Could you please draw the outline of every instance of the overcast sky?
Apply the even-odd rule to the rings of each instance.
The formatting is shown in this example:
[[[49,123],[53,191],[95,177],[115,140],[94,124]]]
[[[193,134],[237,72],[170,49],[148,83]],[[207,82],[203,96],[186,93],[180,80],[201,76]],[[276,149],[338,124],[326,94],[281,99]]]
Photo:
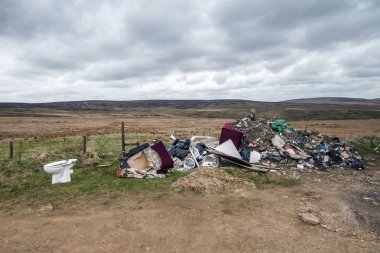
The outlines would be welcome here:
[[[295,98],[329,96],[373,98],[380,97],[380,0],[256,0],[180,1],[138,0],[134,1],[118,0],[111,1],[97,0],[66,1],[32,0],[0,0],[0,102],[35,102],[100,99],[105,100],[166,99],[221,99],[230,98],[266,101],[278,101]]]

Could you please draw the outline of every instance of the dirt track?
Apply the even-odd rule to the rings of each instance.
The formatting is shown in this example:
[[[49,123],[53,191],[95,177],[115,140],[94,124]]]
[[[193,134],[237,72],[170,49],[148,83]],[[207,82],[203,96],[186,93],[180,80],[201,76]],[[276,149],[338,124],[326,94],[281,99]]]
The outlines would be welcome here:
[[[244,190],[226,194],[199,194],[195,192],[171,192],[167,195],[137,196],[120,196],[118,200],[100,199],[94,203],[84,201],[79,205],[50,212],[43,212],[36,210],[21,210],[11,213],[0,213],[0,252],[142,252],[146,251],[153,252],[377,252],[380,246],[379,209],[380,177],[379,162],[370,161],[371,168],[362,172],[347,170],[342,172],[336,171],[328,173],[302,173],[301,178],[302,183],[293,187],[269,186],[264,189]],[[298,216],[302,212],[311,212],[319,217],[323,226],[314,226],[303,223]]]

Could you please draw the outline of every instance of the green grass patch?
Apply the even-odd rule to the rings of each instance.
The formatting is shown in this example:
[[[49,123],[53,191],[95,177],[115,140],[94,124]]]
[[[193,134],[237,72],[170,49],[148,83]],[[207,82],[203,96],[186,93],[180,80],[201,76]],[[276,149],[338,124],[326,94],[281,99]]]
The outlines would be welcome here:
[[[372,154],[379,155],[380,153],[380,137],[374,136],[368,136],[352,141],[351,140],[348,144],[352,147],[352,149],[359,152],[359,154],[363,155],[367,155]]]
[[[82,157],[78,154],[79,161],[74,167],[74,172],[71,176],[71,183],[51,185],[51,175],[44,172],[42,168],[50,159],[38,160],[30,160],[19,163],[12,161],[8,161],[1,165],[5,167],[0,172],[1,177],[0,192],[0,208],[8,210],[10,205],[25,204],[32,207],[38,206],[42,204],[51,203],[55,206],[67,205],[67,203],[73,203],[81,199],[94,199],[104,197],[110,198],[116,194],[131,194],[136,195],[148,193],[154,193],[155,199],[158,200],[163,199],[170,190],[170,184],[188,173],[180,172],[173,172],[163,179],[122,179],[116,177],[117,159],[109,158],[101,162],[112,164],[108,167],[98,168],[95,166],[85,166],[81,163]],[[27,199],[22,203],[20,203],[20,199]],[[57,156],[55,160],[59,160]]]
[[[274,180],[274,182],[276,185],[280,185],[284,187],[288,187],[293,186],[299,184],[299,180],[298,180],[291,178],[280,178],[282,179],[278,179]]]
[[[0,143],[1,152],[0,167],[0,209],[7,210],[14,206],[25,205],[32,207],[51,202],[55,207],[83,199],[95,200],[100,198],[113,199],[121,194],[141,194],[152,193],[153,198],[158,201],[166,197],[166,192],[170,192],[170,184],[188,173],[174,172],[164,179],[121,179],[116,177],[116,169],[118,165],[117,157],[121,151],[120,134],[112,134],[108,135],[92,136],[87,137],[87,154],[82,154],[83,138],[79,136],[60,138],[55,138],[48,140],[20,140],[14,141],[14,158],[9,160],[9,142]],[[43,171],[43,166],[54,161],[64,160],[75,157],[78,161],[74,168],[71,183],[51,185],[51,176]],[[133,133],[126,136],[127,140],[131,142],[137,141],[142,142],[152,138],[152,134],[146,133]],[[97,168],[95,164],[111,164],[107,167]],[[21,159],[17,156],[21,151]]]

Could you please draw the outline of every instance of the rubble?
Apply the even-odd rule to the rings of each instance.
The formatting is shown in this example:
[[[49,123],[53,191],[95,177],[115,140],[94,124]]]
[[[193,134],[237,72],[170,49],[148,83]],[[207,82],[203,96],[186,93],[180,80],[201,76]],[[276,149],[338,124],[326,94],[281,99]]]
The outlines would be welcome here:
[[[190,174],[186,176],[181,178],[171,185],[178,191],[192,191],[197,190],[208,193],[213,193],[217,192],[221,193],[232,192],[242,189],[252,189],[256,188],[254,184],[237,177],[235,177],[221,169],[213,168],[202,167],[193,170]]]

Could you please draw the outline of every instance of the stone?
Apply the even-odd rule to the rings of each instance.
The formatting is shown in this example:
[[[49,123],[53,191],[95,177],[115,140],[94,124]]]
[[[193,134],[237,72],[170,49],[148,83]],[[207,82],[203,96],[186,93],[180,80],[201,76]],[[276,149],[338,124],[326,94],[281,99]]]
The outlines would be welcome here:
[[[53,208],[52,204],[48,203],[48,204],[44,206],[40,206],[42,207],[38,210],[46,212],[50,212],[54,209]]]
[[[321,224],[321,227],[328,230],[330,229],[327,225],[323,224]]]
[[[318,225],[320,223],[319,218],[312,214],[308,213],[302,213],[301,216],[301,220],[305,223],[312,225]]]

